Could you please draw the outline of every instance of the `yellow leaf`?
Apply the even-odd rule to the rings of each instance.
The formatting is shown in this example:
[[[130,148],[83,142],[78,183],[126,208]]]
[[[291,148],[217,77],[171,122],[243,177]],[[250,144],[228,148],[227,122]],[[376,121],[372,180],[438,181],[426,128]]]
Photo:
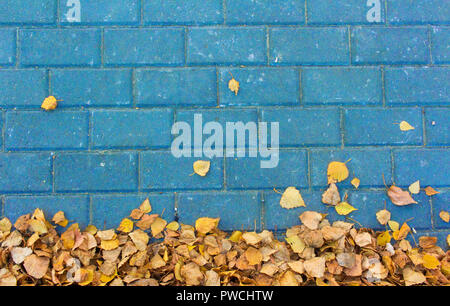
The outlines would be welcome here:
[[[181,275],[181,269],[183,265],[183,261],[180,259],[179,259],[175,266],[174,271],[175,278],[179,281],[183,281],[183,277]]]
[[[263,259],[263,256],[261,252],[257,249],[253,247],[249,247],[245,252],[244,254],[246,258],[249,263],[249,265],[256,265],[261,263]]]
[[[177,231],[179,229],[179,225],[178,222],[174,221],[170,223],[165,227],[168,229],[173,231]]]
[[[126,218],[124,218],[121,222],[117,230],[126,233],[130,233],[133,229],[134,224],[130,219]]]
[[[408,267],[403,270],[403,278],[405,281],[405,285],[408,286],[420,284],[426,281],[426,277],[420,272],[414,271],[412,268]]]
[[[408,123],[409,122],[403,121],[402,121],[399,126],[401,131],[403,131],[414,130],[415,128]]]
[[[390,231],[387,231],[377,236],[377,244],[380,246],[384,246],[391,241],[391,236],[389,232]]]
[[[450,219],[450,215],[449,212],[445,211],[441,211],[439,214],[440,217],[444,222],[449,223]]]
[[[402,240],[406,238],[411,229],[410,228],[407,224],[405,221],[398,231],[398,234],[396,233],[395,232],[394,239],[398,240]]]
[[[241,238],[243,233],[240,231],[234,231],[230,237],[229,236],[229,240],[235,243],[238,243],[240,239]]]
[[[299,254],[303,252],[306,246],[303,240],[296,235],[292,235],[294,236],[286,237],[285,239],[289,244],[294,252]]]
[[[149,239],[149,238],[148,234],[143,231],[139,229],[136,230],[129,234],[130,237],[138,250],[143,251],[146,249]]]
[[[58,211],[54,216],[52,220],[53,222],[63,227],[66,227],[68,224],[68,220],[66,219],[63,211]]]
[[[409,191],[413,194],[418,194],[420,191],[420,182],[419,180],[415,182],[410,185],[408,189],[409,189]]]
[[[93,281],[94,277],[94,273],[93,271],[89,269],[85,269],[81,268],[80,270],[81,270],[82,279],[83,281],[78,284],[81,286],[86,286],[90,284]]]
[[[335,206],[335,208],[336,212],[340,215],[347,215],[354,211],[358,210],[346,202],[342,202]]]
[[[280,203],[281,207],[288,209],[299,207],[301,206],[306,207],[306,206],[302,197],[299,191],[294,187],[288,187],[283,194],[281,198]]]
[[[204,217],[206,218],[200,218],[196,220],[195,227],[198,232],[202,234],[206,234],[208,233],[217,227],[220,220],[220,218],[210,218]]]
[[[144,200],[142,204],[141,204],[139,208],[143,213],[147,214],[151,212],[152,210],[152,208],[148,198]]]
[[[381,210],[376,213],[376,217],[378,221],[381,225],[386,225],[389,221],[391,217],[391,213],[388,210],[384,209],[382,210]]]
[[[448,246],[450,246],[450,233],[448,236],[447,234],[447,240],[446,238]]]
[[[359,185],[360,185],[360,181],[359,179],[355,177],[355,178],[352,179],[351,184],[356,188],[354,189],[358,189]]]
[[[158,217],[158,218],[154,219],[156,220],[151,224],[151,231],[153,236],[155,236],[162,232],[166,226],[168,222],[163,219]]]
[[[237,95],[240,87],[239,82],[233,78],[229,81],[228,85],[229,89]]]
[[[56,109],[57,105],[58,105],[57,100],[54,96],[50,96],[46,98],[45,98],[41,106],[41,108],[45,109],[46,111],[51,110],[52,110]]]
[[[44,234],[48,232],[47,226],[46,225],[44,221],[35,219],[33,219],[28,221],[32,231],[37,233],[40,234]]]
[[[6,218],[3,218],[0,222],[0,232],[9,232],[11,230],[12,226],[12,225],[9,219],[5,217]]]
[[[394,232],[399,230],[400,226],[398,222],[391,220],[387,222],[389,223],[388,224],[392,231],[394,231]]]
[[[210,161],[199,160],[195,162],[194,162],[193,166],[194,172],[200,176],[206,176],[210,169]]]
[[[437,269],[440,265],[440,263],[438,259],[434,256],[427,254],[426,253],[423,257],[423,266],[428,269]]]
[[[88,225],[85,230],[85,232],[87,232],[93,235],[95,235],[96,234],[98,230],[97,229],[94,225]]]
[[[328,165],[327,173],[328,179],[328,183],[333,183],[340,182],[344,180],[348,177],[349,173],[348,169],[345,163],[334,161]]]
[[[101,243],[101,247],[102,249],[107,251],[109,250],[113,250],[119,247],[119,241],[118,239],[114,239],[112,240],[102,240]]]
[[[425,188],[425,192],[427,196],[432,196],[438,194],[439,194],[439,192],[435,190],[435,189],[430,186],[429,186]]]

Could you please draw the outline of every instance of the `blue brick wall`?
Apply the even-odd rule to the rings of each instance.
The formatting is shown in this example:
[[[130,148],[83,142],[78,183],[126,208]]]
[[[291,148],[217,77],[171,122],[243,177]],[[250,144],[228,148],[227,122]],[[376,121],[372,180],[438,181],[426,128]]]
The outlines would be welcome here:
[[[148,196],[156,213],[164,213],[165,218],[192,224],[199,216],[220,217],[223,229],[270,229],[280,231],[299,222],[298,215],[305,210],[315,210],[329,214],[330,220],[344,220],[320,201],[327,184],[326,169],[330,160],[349,161],[350,179],[339,184],[342,196],[347,193],[351,204],[359,209],[349,216],[364,225],[381,229],[374,215],[386,203],[394,219],[401,222],[414,217],[410,223],[421,234],[446,236],[450,226],[438,217],[440,210],[449,210],[450,82],[450,3],[443,0],[341,0],[333,1],[311,0],[116,0],[80,1],[80,14],[64,0],[4,0],[0,8],[0,195],[3,214],[13,218],[41,206],[49,215],[64,209],[69,219],[103,228],[114,227]],[[260,169],[262,158],[211,157],[211,171],[204,178],[193,174],[193,162],[207,157],[175,158],[170,152],[172,123],[184,121],[192,125],[194,114],[201,114],[204,122],[280,122],[280,151],[278,168]],[[405,187],[419,179],[423,187],[430,185],[441,192],[430,198],[421,193],[413,196],[419,204],[406,207],[395,207],[385,196],[383,176],[386,182]],[[293,185],[301,191],[308,207],[288,210],[279,207],[280,191]],[[60,100],[56,111],[46,113],[39,107],[49,94]],[[238,96],[229,90],[228,83],[232,76],[241,84]],[[400,131],[398,123],[406,120],[415,130]],[[356,191],[349,180],[355,176],[362,181]],[[243,149],[255,150],[247,143]],[[378,6],[379,14],[372,14]]]

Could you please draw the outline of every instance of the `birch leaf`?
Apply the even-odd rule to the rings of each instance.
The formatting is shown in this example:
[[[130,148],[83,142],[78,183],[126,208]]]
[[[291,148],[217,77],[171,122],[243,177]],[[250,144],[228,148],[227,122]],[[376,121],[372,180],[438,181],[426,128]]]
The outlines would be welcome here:
[[[65,216],[64,212],[60,211],[59,210],[54,216],[52,220],[53,222],[63,227],[66,227],[68,225],[68,221],[65,217]]]
[[[335,206],[335,208],[336,212],[340,215],[347,215],[354,211],[358,210],[349,204],[350,203],[344,202],[342,202]]]
[[[401,131],[405,131],[414,130],[415,128],[408,123],[409,122],[403,121],[402,121],[399,126]]]
[[[294,187],[288,187],[283,194],[281,198],[280,203],[281,207],[288,209],[296,208],[301,206],[306,207],[305,203],[299,191]]]
[[[450,219],[450,215],[449,212],[445,211],[441,211],[439,214],[440,217],[444,222],[449,223]]]
[[[204,177],[209,172],[210,168],[210,161],[207,161],[199,160],[195,162],[194,162],[193,166],[194,172],[200,176]]]
[[[351,184],[356,188],[354,189],[358,189],[360,185],[360,179],[359,179],[355,177],[355,178],[352,179]]]
[[[337,205],[341,200],[337,186],[334,183],[330,183],[329,187],[328,188],[322,195],[322,201],[324,204],[333,205]]]
[[[327,173],[328,179],[328,183],[333,183],[340,182],[344,180],[348,177],[349,173],[348,169],[345,163],[334,161],[328,165]]]
[[[133,229],[134,224],[133,223],[130,219],[126,218],[124,218],[121,222],[117,230],[126,233],[130,233]]]
[[[415,182],[410,185],[408,189],[409,189],[409,191],[413,194],[418,194],[420,191],[420,182],[419,180]]]
[[[387,194],[390,199],[392,203],[398,206],[403,206],[411,204],[417,204],[417,202],[413,199],[408,191],[405,191],[401,189],[401,188],[394,185],[387,190]]]
[[[376,217],[378,221],[381,225],[386,225],[390,219],[391,218],[391,214],[388,210],[382,209],[384,210],[381,210],[376,213]]]
[[[237,95],[240,87],[239,82],[233,78],[229,81],[228,85],[229,89]]]
[[[439,192],[435,190],[435,189],[430,186],[429,186],[425,188],[425,192],[427,196],[432,196],[438,194],[439,194]]]
[[[41,106],[41,108],[45,109],[47,111],[56,109],[57,105],[58,105],[57,100],[54,96],[50,96],[46,98],[45,98]]]
[[[198,232],[204,235],[210,232],[215,229],[218,225],[220,220],[220,218],[211,218],[203,217],[205,218],[200,218],[196,220],[195,227]]]

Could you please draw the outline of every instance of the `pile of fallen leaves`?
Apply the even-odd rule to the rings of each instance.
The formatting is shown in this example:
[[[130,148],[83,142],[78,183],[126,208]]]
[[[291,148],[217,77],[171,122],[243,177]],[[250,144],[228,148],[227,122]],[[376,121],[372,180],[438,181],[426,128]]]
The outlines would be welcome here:
[[[14,225],[6,218],[0,221],[0,285],[73,285],[111,286],[224,285],[424,285],[448,285],[450,273],[450,254],[436,245],[436,237],[419,237],[417,246],[413,246],[406,239],[411,229],[404,223],[393,240],[384,233],[376,233],[369,229],[355,228],[354,224],[340,221],[330,224],[324,214],[312,211],[304,211],[299,217],[299,225],[286,230],[284,241],[277,240],[272,232],[265,230],[259,233],[235,231],[231,234],[218,230],[219,219],[199,217],[194,226],[184,225],[174,222],[168,223],[157,214],[151,214],[152,208],[148,198],[124,220],[116,230],[99,231],[92,224],[82,231],[77,223],[70,225],[63,212],[58,212],[49,223],[40,209],[19,218]],[[55,229],[56,225],[67,228],[60,236]]]

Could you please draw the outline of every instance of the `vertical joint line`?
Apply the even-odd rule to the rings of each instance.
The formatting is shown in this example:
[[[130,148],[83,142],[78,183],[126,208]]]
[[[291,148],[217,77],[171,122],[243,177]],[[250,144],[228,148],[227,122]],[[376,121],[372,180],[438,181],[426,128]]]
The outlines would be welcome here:
[[[15,40],[16,46],[16,52],[15,67],[18,68],[19,68],[20,62],[19,64],[20,54],[20,47],[19,49],[20,44],[19,33],[20,29],[18,28],[16,28],[16,42]]]
[[[217,100],[216,105],[219,109],[220,107],[220,80],[219,69],[216,65],[215,70],[216,68],[216,98]]]
[[[93,130],[92,115],[93,111],[88,111],[88,152],[92,150],[92,128]]]
[[[226,0],[223,0],[222,4],[223,14],[223,24],[226,24],[227,20],[227,11],[226,6],[227,8],[226,4]]]
[[[104,27],[101,27],[101,44],[100,48],[101,54],[101,66],[103,69],[104,65]]]
[[[349,53],[349,64],[352,65],[352,52],[351,35],[351,29],[350,24],[347,28],[348,32],[348,37]]]
[[[422,123],[423,145],[425,146],[427,145],[426,128],[426,111],[424,107],[421,108],[422,118]]]
[[[92,199],[92,195],[89,195],[89,224],[93,224],[93,208]]]
[[[382,95],[382,106],[385,107],[386,105],[386,101],[385,84],[385,68],[382,64],[380,67],[381,71],[381,77]]]
[[[302,76],[302,68],[299,68],[299,83],[298,81],[299,87],[299,99],[300,99],[299,103],[300,105],[304,105],[303,98],[303,89],[302,85],[303,87]]]
[[[433,202],[433,197],[429,197],[430,212],[431,220],[431,226],[434,231],[435,229],[434,219]]]
[[[388,25],[389,25],[388,14],[388,7],[387,0],[384,1],[385,15],[385,24]]]
[[[266,62],[269,67],[270,65],[270,37],[269,28],[270,27],[266,26],[266,58],[267,58]]]
[[[308,181],[309,191],[312,191],[311,173],[311,152],[309,148],[307,150],[307,177]]]
[[[131,87],[132,93],[132,106],[133,108],[137,108],[136,89],[136,68],[132,68],[131,71],[131,83],[132,89]]]
[[[143,26],[144,24],[144,0],[141,0],[140,3],[140,25]]]
[[[429,60],[430,65],[433,65],[432,47],[432,36],[431,32],[432,30],[431,26],[428,26],[427,29],[428,40],[429,54],[430,59]]]
[[[140,175],[141,163],[141,152],[139,151],[136,152],[137,156],[137,174],[138,188],[138,192],[141,192],[142,190]]]
[[[2,115],[1,113],[2,119],[2,141],[2,152],[5,152],[5,138],[6,122],[6,111],[4,110],[2,110]]]
[[[307,0],[305,0],[304,9],[305,13],[304,11],[305,15],[305,25],[309,24],[308,23],[308,15],[307,4]]]
[[[391,147],[390,151],[391,159],[391,178],[392,182],[396,183],[395,182],[394,180],[395,170],[395,162],[393,149]]]
[[[188,31],[188,27],[184,27],[184,67],[187,67],[187,57],[188,41],[188,37],[189,33]]]
[[[344,149],[345,143],[345,126],[344,111],[342,107],[339,108],[340,116],[340,125],[341,143],[341,148]]]
[[[261,203],[260,210],[260,224],[261,230],[264,230],[265,228],[265,215],[266,217],[265,201],[264,192],[260,191],[259,193],[260,203]]]
[[[57,158],[56,152],[51,152],[51,166],[52,184],[52,193],[54,193],[56,192],[55,183],[55,179],[56,175],[55,162],[56,156]]]

